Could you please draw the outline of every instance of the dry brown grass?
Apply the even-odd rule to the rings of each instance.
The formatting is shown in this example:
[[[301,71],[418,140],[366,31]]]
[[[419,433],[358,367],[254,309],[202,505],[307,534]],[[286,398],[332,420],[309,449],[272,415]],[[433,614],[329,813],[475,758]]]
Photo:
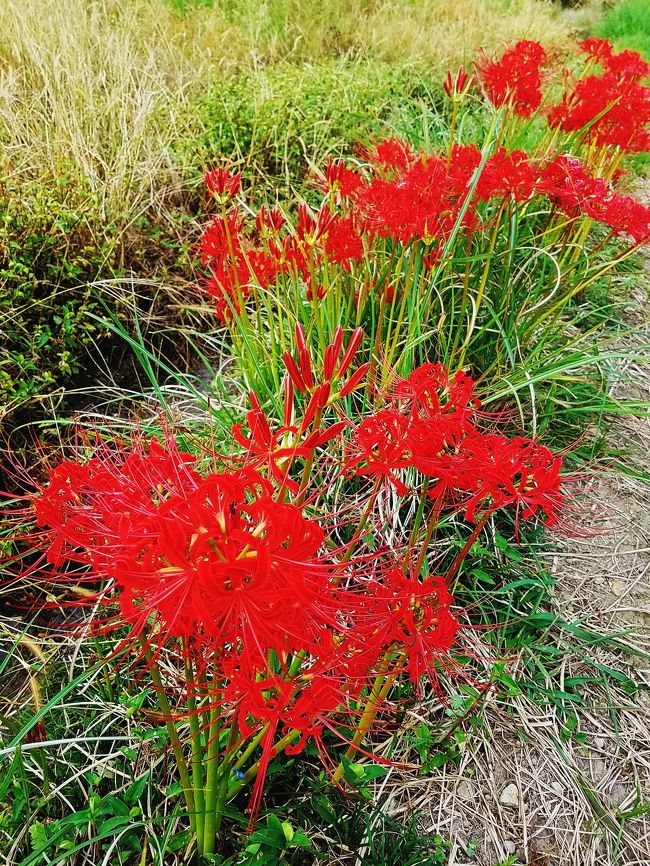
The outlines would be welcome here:
[[[194,97],[211,82],[228,86],[228,74],[243,67],[256,69],[279,60],[316,61],[327,56],[345,55],[439,68],[471,57],[479,47],[492,48],[525,36],[555,43],[566,41],[566,22],[555,5],[540,0],[350,0],[262,3],[245,0],[235,4],[192,5],[190,0],[182,17],[168,0],[7,0],[0,4],[0,163],[9,179],[54,183],[59,175],[74,176],[96,196],[105,218],[127,215],[133,217],[154,205],[183,183],[183,167],[171,152],[173,143],[192,136],[196,121],[193,111]]]
[[[107,218],[127,207],[132,215],[150,204],[156,196],[161,176],[170,177],[169,145],[182,132],[189,95],[200,73],[175,19],[161,3],[155,15],[153,5],[140,0],[79,3],[74,0],[8,0],[0,6],[0,31],[3,35],[0,50],[0,119],[3,125],[1,162],[12,181],[27,178],[53,183],[59,177],[71,174],[95,193]]]
[[[568,14],[561,11],[559,5],[546,0],[521,0],[517,2],[505,2],[501,0],[453,0],[423,0],[409,3],[402,0],[388,0],[378,5],[372,14],[359,19],[356,26],[356,41],[369,47],[372,52],[391,60],[400,60],[407,57],[442,68],[455,63],[471,61],[480,49],[491,51],[525,38],[538,40],[547,45],[562,47],[569,43],[571,30],[581,24],[592,11],[590,7],[584,8],[578,13]]]

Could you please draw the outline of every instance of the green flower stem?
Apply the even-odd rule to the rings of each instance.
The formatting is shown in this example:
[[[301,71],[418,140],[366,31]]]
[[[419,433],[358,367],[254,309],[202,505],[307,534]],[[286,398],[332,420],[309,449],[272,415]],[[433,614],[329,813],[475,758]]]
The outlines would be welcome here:
[[[460,348],[460,355],[458,363],[458,369],[462,369],[465,362],[465,356],[471,340],[478,316],[487,284],[488,277],[490,272],[496,246],[502,216],[505,209],[506,199],[504,199],[500,206],[495,219],[494,227],[486,260],[473,308],[471,320],[468,326],[467,333],[463,342]],[[452,352],[452,360],[455,353],[456,352]]]
[[[227,802],[230,802],[240,791],[244,786],[253,780],[259,771],[260,762],[259,760],[247,770],[242,779],[233,786],[228,788],[227,797]],[[292,730],[278,741],[273,747],[276,754],[278,754],[282,751],[295,740],[300,738],[301,732],[297,730]],[[269,726],[265,726],[264,730],[257,735],[255,745],[258,745]]]
[[[264,735],[267,731],[270,725],[267,723],[250,742],[243,752],[232,765],[233,770],[239,769],[248,759],[257,746],[259,745]]]
[[[408,300],[411,295],[412,283],[414,288],[417,281],[413,274],[418,274],[421,263],[421,244],[416,240],[411,247],[404,278],[404,286],[396,323],[391,329],[389,319],[385,340],[387,349],[384,370],[391,374],[393,367],[397,366],[393,359],[397,351],[397,348],[402,337],[401,330]],[[392,335],[392,346],[388,347]]]
[[[220,766],[218,758],[219,752],[219,713],[216,707],[212,707],[210,711],[210,722],[207,732],[206,778],[204,799],[205,803],[203,838],[203,849],[199,852],[204,855],[214,853],[216,841],[216,812],[218,796],[218,781]]]
[[[193,788],[178,731],[173,719],[170,705],[164,690],[159,670],[153,659],[151,649],[147,646],[145,641],[141,637],[140,641],[143,649],[143,654],[148,664],[157,698],[158,704],[165,721],[177,766],[189,815],[191,832],[196,832],[196,811]]]
[[[421,524],[425,505],[427,501],[430,482],[428,478],[421,492],[411,534],[411,539],[414,539],[419,531]]]
[[[434,529],[437,527],[441,503],[438,498],[435,504],[428,522],[427,527],[418,558],[414,571],[415,576],[420,576],[421,571],[425,561],[428,548]]]
[[[486,524],[492,512],[487,511],[483,516],[474,529],[467,540],[463,548],[456,557],[452,563],[445,576],[447,586],[451,585],[463,561],[479,534]]]
[[[298,494],[294,504],[300,507],[303,503],[307,492],[311,470],[312,468],[316,449],[312,449],[305,461]],[[317,409],[314,416],[311,426],[312,431],[316,431],[320,428],[322,417],[322,409]]]
[[[374,378],[380,351],[381,343],[381,324],[384,318],[386,305],[387,294],[385,290],[382,294],[380,301],[378,321],[376,327],[370,361],[370,365],[367,376],[366,395],[369,398],[372,391]]]
[[[467,231],[465,237],[465,244],[464,253],[466,257],[463,281],[463,285],[460,308],[458,319],[459,324],[455,331],[455,335],[452,347],[449,361],[451,366],[453,359],[458,347],[458,343],[462,332],[463,322],[466,313],[469,294],[469,288],[471,268],[471,252],[472,240],[470,232]]]
[[[222,823],[224,808],[227,802],[231,768],[233,763],[234,753],[234,748],[238,735],[237,717],[234,714],[230,728],[228,741],[225,754],[219,768],[220,772],[220,776],[217,793],[217,797],[213,814],[214,816],[214,823],[212,831],[215,838],[217,837]]]
[[[381,488],[381,478],[377,478],[373,490],[369,498],[363,513],[360,518],[357,528],[353,537],[349,543],[348,548],[340,560],[341,563],[348,562],[352,557],[355,548],[362,535],[369,518],[370,513],[375,502],[378,494]]]
[[[368,733],[373,722],[381,708],[383,703],[403,668],[406,653],[402,650],[395,661],[395,665],[391,673],[378,674],[375,680],[355,734],[345,754],[345,758],[350,761],[354,758]],[[344,766],[342,760],[332,776],[332,782],[336,784],[344,777]],[[389,663],[388,653],[384,658]]]
[[[194,689],[194,677],[190,658],[186,656],[185,669],[188,692],[188,708],[191,737],[191,772],[194,795],[194,800],[197,813],[196,829],[197,835],[197,849],[202,852],[203,846],[203,837],[205,814],[204,782],[203,767],[203,751],[201,741],[200,725]]]

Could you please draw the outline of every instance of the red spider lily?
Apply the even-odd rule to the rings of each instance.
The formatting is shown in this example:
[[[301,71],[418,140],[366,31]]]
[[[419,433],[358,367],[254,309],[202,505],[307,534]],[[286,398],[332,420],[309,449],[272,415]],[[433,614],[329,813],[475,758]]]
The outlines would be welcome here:
[[[591,37],[585,40],[579,45],[582,52],[599,61],[611,58],[613,52],[613,48],[610,42],[605,39]]]
[[[353,361],[360,346],[364,335],[363,328],[357,328],[352,334],[342,358],[338,364],[343,342],[343,329],[338,325],[333,336],[332,343],[328,345],[325,351],[323,365],[323,373],[326,381],[334,382],[344,377]]]
[[[411,417],[435,418],[444,413],[448,416],[456,416],[468,421],[480,404],[474,393],[474,381],[461,370],[451,375],[447,367],[438,363],[426,363],[413,370],[406,379],[401,380],[395,385],[392,396],[397,401],[407,401],[411,404],[410,411]]]
[[[481,162],[482,155],[480,149],[473,144],[465,145],[454,144],[451,151],[451,155],[446,168],[446,185],[449,195],[456,199],[464,199],[473,177]]]
[[[327,260],[334,263],[342,264],[346,270],[350,270],[352,262],[362,261],[364,250],[362,239],[357,232],[354,217],[344,217],[334,216],[324,236],[323,248]]]
[[[245,436],[240,423],[235,424],[232,429],[233,437],[237,443],[247,449],[245,464],[256,469],[267,468],[271,477],[283,487],[294,493],[298,493],[299,485],[288,476],[294,460],[299,457],[306,459],[313,455],[314,450],[332,440],[347,426],[347,422],[338,422],[324,429],[315,430],[307,437],[302,436],[308,427],[303,418],[302,427],[286,424],[273,432],[255,394],[251,393],[250,398],[253,409],[246,415],[251,436]],[[319,391],[320,400],[324,399]]]
[[[581,43],[580,50],[594,59],[611,72],[617,74],[619,78],[626,80],[633,80],[640,81],[650,76],[650,66],[637,51],[625,50],[617,54],[613,52],[613,47],[608,40],[596,38],[588,38]]]
[[[145,523],[153,502],[160,502],[198,482],[200,477],[192,467],[195,458],[176,449],[166,450],[155,439],[145,445],[134,447],[129,453],[113,454],[105,447],[101,449],[100,454],[84,463],[73,460],[64,461],[50,471],[48,482],[33,499],[35,516],[38,526],[48,529],[44,534],[49,560],[56,566],[66,560],[89,564],[99,573],[108,574],[111,569],[116,547],[140,529],[147,533],[144,524],[133,524],[141,518]]]
[[[139,622],[155,613],[173,635],[203,634],[207,639],[242,648],[242,652],[262,665],[271,649],[279,653],[309,648],[332,613],[327,611],[323,590],[331,573],[316,555],[324,537],[317,524],[304,518],[298,508],[272,500],[266,482],[251,470],[244,476],[223,473],[206,477],[193,493],[167,500],[155,516],[148,545],[131,551],[120,565],[119,582],[122,613],[128,621]]]
[[[562,101],[548,112],[549,124],[566,132],[583,131],[587,140],[592,141],[599,146],[616,146],[627,152],[643,152],[650,149],[650,89],[632,80],[621,81],[614,73],[606,73],[601,76],[590,76],[579,81],[572,90],[564,94]]]
[[[312,409],[324,408],[331,392],[331,385],[342,379],[348,371],[361,344],[364,334],[363,329],[358,328],[352,333],[347,348],[338,364],[343,342],[343,330],[339,325],[335,330],[332,342],[326,347],[323,360],[323,375],[326,382],[316,386],[313,367],[303,328],[299,323],[295,328],[298,363],[288,351],[283,354],[283,359],[290,381],[300,393],[314,392],[316,387],[320,389],[318,399],[309,404]],[[358,386],[370,367],[369,362],[360,367],[340,388],[338,395],[344,397]],[[306,416],[311,413],[307,409]],[[303,419],[303,430],[305,424]]]
[[[213,268],[211,274],[203,283],[204,290],[214,301],[215,312],[218,319],[223,325],[229,324],[236,317],[241,315],[243,305],[251,295],[251,289],[245,282],[249,272],[244,263],[240,261],[236,267],[232,268],[223,267]]]
[[[219,201],[224,203],[234,196],[240,191],[242,174],[240,172],[232,173],[227,169],[219,168],[211,171],[206,171],[204,177],[206,186],[212,195]]]
[[[562,457],[553,455],[548,448],[524,437],[508,438],[498,434],[482,434],[478,436],[468,436],[463,443],[463,449],[476,463],[476,468],[481,475],[473,481],[474,497],[466,512],[469,519],[473,519],[478,507],[493,510],[515,506],[517,515],[525,519],[536,516],[549,527],[557,522],[558,514],[565,500],[560,491]]]
[[[367,611],[368,619],[361,628],[380,636],[379,640],[385,647],[397,652],[403,652],[411,681],[416,684],[426,672],[430,681],[435,685],[436,677],[434,662],[444,656],[454,644],[460,624],[451,611],[452,600],[443,577],[435,576],[422,579],[412,574],[405,575],[401,568],[396,567],[388,571],[384,578],[375,588]]]
[[[395,475],[395,471],[409,467],[412,463],[412,456],[408,440],[409,424],[408,419],[398,413],[388,410],[383,410],[363,420],[354,434],[345,464],[344,471],[348,474],[378,478],[384,478],[392,483],[400,496],[404,496],[409,488]]]
[[[504,53],[498,62],[485,57],[481,62],[475,64],[482,85],[492,105],[499,107],[510,102],[515,113],[528,118],[540,107],[542,99],[541,83],[542,83],[541,71],[547,60],[546,53],[540,44],[533,41],[523,40]]]
[[[280,231],[287,221],[281,211],[277,208],[267,209],[263,204],[255,218],[255,227],[259,234],[263,236],[277,236]]]
[[[220,216],[214,217],[203,232],[200,243],[201,260],[204,266],[212,262],[218,262],[227,257],[236,257],[240,255],[242,247],[241,238],[241,233],[244,226],[244,218],[238,211],[232,210],[224,217]]]
[[[650,240],[650,207],[643,205],[631,196],[627,195],[612,195],[607,204],[605,210],[600,219],[603,223],[610,226],[615,233],[622,233],[630,235],[638,245],[646,243]]]
[[[312,279],[310,277],[307,281],[307,287],[306,296],[308,301],[312,302],[321,300],[326,296],[327,292],[325,285],[317,283]]]
[[[455,224],[457,204],[446,195],[446,159],[430,156],[409,167],[393,181],[377,177],[355,194],[355,201],[359,209],[361,224],[367,232],[384,237],[392,237],[404,243],[417,238],[430,239],[447,236]]]
[[[327,233],[335,220],[335,215],[324,204],[314,217],[309,208],[306,204],[302,203],[298,205],[298,218],[296,226],[296,237],[309,245],[313,244]]]
[[[339,365],[337,376],[341,378],[346,374],[361,344],[363,337],[363,328],[357,328],[353,333]]]
[[[247,738],[258,732],[262,733],[260,744],[262,753],[249,803],[249,830],[253,827],[258,816],[265,779],[270,759],[276,755],[275,742],[277,733],[281,732],[286,742],[283,750],[286,754],[295,755],[303,751],[309,741],[313,739],[326,767],[332,764],[322,740],[324,728],[328,729],[341,738],[340,728],[334,726],[335,719],[341,723],[350,712],[349,704],[351,700],[359,700],[365,679],[358,681],[345,672],[345,665],[339,660],[346,656],[340,647],[325,653],[321,659],[306,659],[300,673],[292,675],[285,671],[280,674],[236,670],[228,671],[228,684],[224,692],[224,701],[235,706],[239,731]]]
[[[502,199],[506,197],[512,197],[516,202],[526,201],[537,193],[537,182],[539,169],[526,153],[519,150],[507,152],[505,148],[501,148],[487,159],[478,182],[476,190],[477,198],[487,201],[491,199]]]
[[[94,458],[84,465],[65,463],[53,471],[50,482],[35,499],[36,518],[50,541],[50,557],[57,565],[66,559],[91,565],[91,578],[114,578],[124,621],[132,624],[134,636],[140,634],[151,616],[159,622],[162,634],[190,637],[200,635],[236,646],[240,640],[248,652],[263,658],[270,647],[280,651],[291,649],[293,639],[304,649],[307,632],[316,640],[324,619],[322,588],[331,571],[317,556],[324,535],[317,524],[304,518],[299,508],[272,500],[270,483],[250,469],[201,477],[189,466],[186,455],[168,453],[154,442],[150,450],[124,454],[121,460]],[[309,611],[309,596],[319,611]]]
[[[614,193],[610,184],[602,178],[594,177],[577,158],[560,155],[545,166],[537,183],[538,190],[548,195],[552,203],[569,216],[573,217],[584,215],[611,227],[617,233],[625,233],[631,235],[637,243],[642,243],[650,239],[650,208],[643,205],[632,197]]]
[[[397,138],[390,138],[382,141],[368,148],[362,147],[358,148],[359,156],[386,172],[394,172],[401,174],[408,170],[415,162],[417,158],[407,143]]]
[[[232,429],[233,437],[238,444],[247,449],[246,464],[254,468],[267,467],[273,479],[294,493],[298,491],[299,485],[289,477],[293,461],[298,457],[307,458],[313,450],[300,443],[298,436],[298,428],[294,426],[282,426],[272,434],[270,426],[254,394],[250,394],[253,409],[247,415],[250,436],[245,436],[239,423],[235,424]]]
[[[549,124],[568,132],[583,131],[585,138],[599,146],[616,146],[627,152],[645,151],[650,149],[650,89],[640,83],[650,75],[650,67],[637,52],[627,51],[615,54],[607,41],[592,39],[582,43],[582,50],[606,68],[601,75],[590,75],[579,80],[565,92],[560,103],[549,110],[548,115]]]
[[[562,459],[532,440],[521,437],[508,438],[498,434],[485,434],[471,429],[452,449],[436,451],[435,443],[428,453],[422,447],[419,452],[414,446],[414,460],[421,471],[437,483],[429,488],[430,497],[443,501],[447,498],[458,508],[463,508],[467,520],[474,520],[478,512],[492,511],[514,506],[518,515],[525,519],[535,516],[550,527],[557,521],[557,515],[565,500],[560,491]]]
[[[594,177],[583,165],[579,159],[566,155],[560,155],[548,163],[543,169],[537,185],[539,191],[548,195],[552,203],[557,206],[569,216],[578,216],[585,211],[594,219],[604,210],[604,203],[611,193],[609,185],[604,179]]]
[[[358,368],[348,379],[343,385],[338,392],[340,397],[345,397],[361,386],[371,367],[371,362],[366,362]]]
[[[476,80],[474,76],[466,72],[463,67],[459,67],[455,77],[452,76],[451,70],[447,70],[445,78],[443,81],[443,90],[450,99],[458,99],[465,95],[473,86]]]
[[[325,169],[325,184],[327,189],[337,193],[342,197],[346,198],[350,196],[362,186],[363,182],[362,178],[354,171],[348,168],[343,160],[338,159],[336,160],[328,156]]]

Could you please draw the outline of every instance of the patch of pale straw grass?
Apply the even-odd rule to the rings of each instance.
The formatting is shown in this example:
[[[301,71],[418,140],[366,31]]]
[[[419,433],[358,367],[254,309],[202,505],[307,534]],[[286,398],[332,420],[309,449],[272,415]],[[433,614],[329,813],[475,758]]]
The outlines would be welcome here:
[[[156,208],[181,189],[188,175],[173,144],[196,135],[195,96],[210,84],[228,87],[229,73],[245,67],[260,68],[277,60],[317,62],[326,55],[390,60],[408,65],[419,63],[442,70],[449,63],[471,58],[479,47],[495,48],[527,35],[554,44],[566,42],[566,20],[550,2],[475,0],[409,2],[405,0],[377,2],[335,0],[262,4],[247,0],[237,4],[187,4],[187,13],[180,17],[170,0],[5,0],[0,6],[0,163],[6,176],[18,183],[27,180],[53,184],[63,175],[82,182],[106,219],[133,217]]]
[[[535,39],[552,48],[568,47],[572,30],[579,28],[595,14],[599,4],[595,2],[589,3],[579,11],[563,12],[557,4],[543,0],[522,0],[518,2],[504,2],[500,0],[457,0],[451,3],[446,0],[426,0],[409,4],[394,0],[378,3],[370,14],[359,18],[356,29],[356,40],[371,47],[372,51],[392,61],[408,57],[417,62],[425,62],[440,68],[461,62],[470,63],[480,49],[496,51],[521,39]]]

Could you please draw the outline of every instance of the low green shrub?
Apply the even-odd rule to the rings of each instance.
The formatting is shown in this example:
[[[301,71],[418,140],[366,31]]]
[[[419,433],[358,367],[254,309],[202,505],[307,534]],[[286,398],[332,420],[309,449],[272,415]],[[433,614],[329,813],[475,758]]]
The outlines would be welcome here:
[[[287,63],[242,73],[226,85],[216,81],[201,98],[197,112],[202,128],[197,145],[200,163],[209,165],[226,157],[245,167],[254,187],[253,193],[261,196],[276,188],[286,193],[297,178],[304,180],[310,165],[321,164],[328,155],[349,154],[357,143],[402,126],[405,116],[416,116],[424,110],[428,114],[442,93],[439,83],[412,67],[381,63],[370,64],[334,59],[315,64],[293,65]]]
[[[108,335],[89,314],[101,314],[104,302],[115,308],[115,300],[104,296],[96,281],[126,273],[148,276],[171,270],[189,276],[193,272],[188,264],[187,212],[170,212],[161,218],[145,215],[136,220],[118,219],[109,222],[101,207],[100,192],[91,189],[80,180],[74,166],[67,166],[61,177],[49,184],[34,181],[18,183],[7,180],[0,184],[0,423],[18,406],[62,388],[81,372],[84,345]]]
[[[11,407],[41,392],[50,391],[77,371],[77,355],[79,347],[91,339],[97,327],[84,315],[98,305],[89,288],[72,288],[106,273],[112,255],[113,243],[110,226],[99,234],[96,227],[102,224],[88,191],[68,177],[49,186],[34,182],[17,187],[7,181],[0,189],[0,279],[2,286],[0,297],[1,320],[0,331],[0,418]]]

